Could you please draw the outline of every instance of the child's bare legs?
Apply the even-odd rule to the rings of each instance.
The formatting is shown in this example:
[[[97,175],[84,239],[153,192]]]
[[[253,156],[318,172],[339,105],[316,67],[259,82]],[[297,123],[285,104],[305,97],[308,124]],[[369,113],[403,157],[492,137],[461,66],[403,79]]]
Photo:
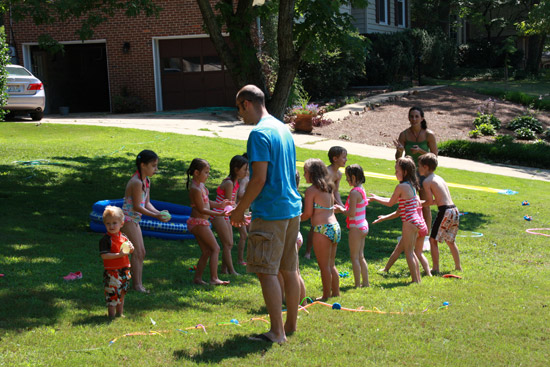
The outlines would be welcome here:
[[[432,259],[432,271],[435,273],[439,273],[439,251],[438,244],[435,238],[430,237],[429,239],[430,243],[430,251]]]
[[[387,263],[384,268],[379,271],[389,272],[390,269],[397,260],[402,252],[404,251],[404,248],[401,240],[399,240],[398,244],[397,244],[392,253]]]
[[[221,281],[218,277],[217,270],[219,253],[220,249],[214,236],[209,226],[196,225],[191,231],[197,240],[198,243],[201,250],[201,255],[198,262],[194,280],[195,284],[207,284],[202,279],[202,275],[206,266],[207,261],[210,260],[210,284],[216,285],[227,284],[230,282],[226,281]]]
[[[401,241],[403,242],[404,250],[407,262],[411,275],[413,282],[420,283],[421,280],[419,271],[418,260],[416,256],[414,251],[415,247],[416,238],[418,231],[416,226],[409,222],[404,222],[402,228],[402,237]]]
[[[423,252],[423,248],[425,236],[418,236],[416,240],[415,247],[414,251],[417,258],[426,273],[427,276],[431,276],[431,271],[428,260],[427,259],[424,255]]]
[[[333,272],[331,259],[332,249],[333,246],[331,241],[325,236],[319,233],[313,233],[313,245],[318,264],[321,274],[322,283],[323,291],[323,295],[321,299],[325,300],[331,297],[331,290],[333,282]],[[338,278],[338,273],[336,273],[336,277]]]
[[[116,314],[116,308],[118,307],[114,306],[109,306],[111,305],[107,306],[108,310],[108,317],[111,318],[115,318]]]
[[[142,283],[142,278],[143,264],[146,253],[141,229],[139,225],[130,221],[125,223],[121,230],[128,238],[134,247],[134,251],[131,256],[130,260],[131,262],[132,276],[133,288],[140,292],[147,292]]]
[[[363,234],[361,230],[357,228],[349,228],[349,236],[350,258],[352,265],[353,272],[354,276],[355,286],[357,288],[361,286],[369,286],[368,270],[366,261],[364,257],[365,234]],[[361,285],[361,276],[363,278],[363,282]]]
[[[306,251],[304,256],[306,259],[310,259],[311,257],[311,252],[313,245],[313,228],[311,228],[309,232],[308,232],[306,244]]]
[[[124,290],[122,293],[121,291],[120,305],[119,303],[116,307],[116,312],[115,316],[118,317],[124,317],[123,308],[124,310],[124,301],[126,293]]]
[[[231,250],[233,246],[233,236],[232,227],[229,221],[227,221],[222,217],[215,217],[212,219],[212,223],[219,237],[222,244],[223,251],[222,252],[222,258],[221,273],[228,274],[239,275],[235,270],[232,261]]]
[[[245,263],[244,258],[244,251],[247,238],[248,235],[246,226],[243,226],[238,228],[239,233],[240,237],[237,248],[238,248],[238,263],[242,265]]]
[[[335,260],[337,248],[337,245],[331,242],[330,263],[331,268],[332,280],[331,286],[332,290],[331,297],[336,297],[340,296],[339,281],[339,273],[335,266]]]
[[[460,260],[459,251],[454,241],[446,241],[447,245],[448,245],[454,260],[455,266],[455,270],[463,271],[462,270]]]

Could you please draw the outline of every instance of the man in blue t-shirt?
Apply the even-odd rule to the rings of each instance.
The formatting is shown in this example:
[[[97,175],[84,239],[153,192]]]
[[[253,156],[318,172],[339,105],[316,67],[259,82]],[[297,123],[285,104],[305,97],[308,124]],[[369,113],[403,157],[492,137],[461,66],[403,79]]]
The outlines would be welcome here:
[[[247,85],[237,93],[236,102],[239,112],[246,124],[257,124],[248,137],[247,149],[250,171],[250,180],[241,200],[231,215],[231,223],[236,226],[245,225],[244,212],[250,206],[252,213],[252,221],[248,238],[247,261],[247,271],[257,273],[260,281],[264,298],[271,321],[271,329],[267,333],[254,336],[249,339],[281,343],[286,342],[286,335],[295,332],[299,299],[299,277],[297,272],[298,256],[296,242],[299,230],[301,207],[301,198],[297,190],[295,177],[296,167],[296,151],[291,133],[283,123],[269,114],[265,107],[264,93],[255,85]],[[281,289],[277,277],[279,270],[284,277],[287,318],[283,326],[281,305],[282,301]]]

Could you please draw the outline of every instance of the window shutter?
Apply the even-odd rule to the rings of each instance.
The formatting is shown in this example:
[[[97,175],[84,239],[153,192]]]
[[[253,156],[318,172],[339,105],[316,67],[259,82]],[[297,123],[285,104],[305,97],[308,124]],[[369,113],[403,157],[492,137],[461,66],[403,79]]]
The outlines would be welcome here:
[[[375,0],[375,17],[376,23],[380,23],[379,8],[379,1],[385,1],[383,0]]]
[[[406,24],[404,24],[406,28],[409,28],[408,19],[409,9],[408,0],[404,0],[405,23]]]
[[[399,13],[398,8],[399,10],[398,1],[399,0],[395,0],[394,3],[394,15],[395,25],[398,26],[399,24]]]
[[[390,8],[391,0],[387,0],[387,5],[386,12],[387,10],[386,16],[388,25],[391,25],[391,13]]]

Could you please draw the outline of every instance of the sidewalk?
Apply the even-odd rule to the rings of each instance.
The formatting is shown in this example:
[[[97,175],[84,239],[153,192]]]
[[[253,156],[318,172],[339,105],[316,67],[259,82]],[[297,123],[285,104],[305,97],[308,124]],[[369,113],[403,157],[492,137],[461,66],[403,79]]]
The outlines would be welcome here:
[[[211,137],[220,137],[241,140],[246,140],[253,126],[244,124],[238,120],[236,112],[230,111],[190,113],[177,112],[147,113],[123,115],[101,114],[72,114],[68,116],[51,115],[44,118],[41,123],[48,123],[105,126],[140,129],[189,135]],[[550,181],[550,170],[495,164],[486,164],[473,161],[439,156],[439,166],[483,173],[546,181]],[[306,134],[293,134],[296,145],[301,148],[326,151],[334,145],[344,146],[350,154],[393,161],[395,157],[395,149],[336,140],[329,140],[318,136]],[[373,100],[365,99],[353,105],[349,105],[330,113],[333,120],[339,115],[347,115],[356,108],[360,109]],[[395,93],[375,96],[375,98],[395,98]],[[37,123],[29,121],[23,121],[30,123]]]

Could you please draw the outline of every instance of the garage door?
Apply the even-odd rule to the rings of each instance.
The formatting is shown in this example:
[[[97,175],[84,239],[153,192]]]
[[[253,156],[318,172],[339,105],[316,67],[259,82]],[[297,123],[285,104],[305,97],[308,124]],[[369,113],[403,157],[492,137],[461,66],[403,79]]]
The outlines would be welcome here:
[[[58,113],[60,106],[68,106],[71,112],[106,112],[110,111],[106,47],[105,43],[92,43],[88,44],[64,44],[64,51],[53,54],[36,46],[30,48],[33,73],[44,83],[46,97],[46,113]]]
[[[159,41],[163,106],[163,110],[193,109],[201,107],[222,106],[234,106],[237,89],[232,81],[229,73],[222,62],[209,38],[197,38],[193,39],[175,39]]]

